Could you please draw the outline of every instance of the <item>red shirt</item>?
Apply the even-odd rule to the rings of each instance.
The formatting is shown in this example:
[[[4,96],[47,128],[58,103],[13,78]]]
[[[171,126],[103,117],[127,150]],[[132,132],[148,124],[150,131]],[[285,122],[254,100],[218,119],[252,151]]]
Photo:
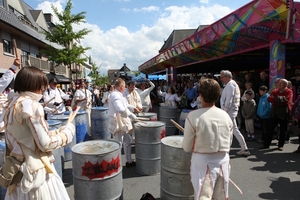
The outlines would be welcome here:
[[[293,94],[292,90],[291,90],[287,88],[281,92],[277,89],[275,89],[273,90],[268,98],[268,101],[271,102],[273,107],[276,106],[285,106],[287,105],[289,110],[293,109],[292,108],[291,101],[292,103]]]

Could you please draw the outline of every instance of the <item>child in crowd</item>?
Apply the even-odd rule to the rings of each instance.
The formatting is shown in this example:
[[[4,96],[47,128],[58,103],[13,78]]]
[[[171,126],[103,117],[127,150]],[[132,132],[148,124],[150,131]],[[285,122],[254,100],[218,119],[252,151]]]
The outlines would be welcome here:
[[[267,100],[270,94],[268,94],[268,88],[264,85],[259,88],[259,93],[261,97],[260,97],[257,109],[257,116],[258,116],[260,120],[261,134],[261,139],[257,141],[260,143],[264,143],[267,132],[267,130],[269,126],[270,111],[271,111],[272,104]]]
[[[255,140],[254,129],[254,120],[256,117],[256,104],[254,100],[255,99],[252,99],[253,92],[249,90],[245,92],[246,102],[245,100],[242,109],[242,115],[245,120],[245,123],[246,131],[248,134],[248,139],[249,141],[253,141]]]
[[[246,96],[246,92],[249,91],[253,92],[252,93],[251,98],[254,99],[255,98],[255,94],[252,88],[253,86],[251,82],[246,82],[248,83],[245,83],[246,90],[244,92],[242,97],[241,98],[242,101],[246,101],[247,100]]]

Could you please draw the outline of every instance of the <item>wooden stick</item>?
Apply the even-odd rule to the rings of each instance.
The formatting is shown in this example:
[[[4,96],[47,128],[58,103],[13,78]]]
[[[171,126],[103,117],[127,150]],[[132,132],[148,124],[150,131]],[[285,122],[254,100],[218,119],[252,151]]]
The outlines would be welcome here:
[[[135,122],[139,122],[145,124],[147,124],[147,122],[137,119],[136,121],[135,119]]]
[[[68,123],[71,123],[74,119],[78,112],[80,108],[80,106],[77,106],[76,110],[75,111],[70,113],[70,115],[68,119]]]
[[[176,128],[183,132],[184,132],[184,128],[177,123],[172,119],[169,120],[174,124]]]
[[[16,40],[14,39],[12,39],[13,47],[15,53],[16,59],[19,59],[19,57],[17,49]],[[21,70],[22,67],[20,63],[19,67]]]
[[[56,98],[54,97],[51,98],[51,99],[43,103],[46,105],[51,101]]]
[[[12,39],[13,45],[13,50],[14,48],[16,58],[18,59],[19,57],[17,50],[17,47],[15,39]]]
[[[137,117],[138,120],[143,121],[151,121],[150,118],[147,118]]]

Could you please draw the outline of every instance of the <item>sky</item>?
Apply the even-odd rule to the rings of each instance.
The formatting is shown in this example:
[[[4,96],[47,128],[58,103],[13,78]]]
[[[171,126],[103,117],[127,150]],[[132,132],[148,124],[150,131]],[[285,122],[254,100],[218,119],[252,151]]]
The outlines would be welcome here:
[[[150,0],[72,0],[73,7],[71,11],[73,15],[82,12],[86,12],[86,22],[82,24],[73,26],[75,32],[85,27],[93,31],[84,37],[81,41],[81,46],[92,48],[85,54],[92,57],[92,61],[96,64],[101,75],[107,75],[108,69],[119,69],[125,64],[131,70],[136,71],[140,65],[157,55],[159,50],[170,35],[173,30],[188,29],[195,29],[200,25],[209,25],[250,2],[252,0]],[[43,10],[44,13],[52,13],[54,18],[54,23],[58,22],[57,18],[55,17],[51,8],[52,3],[60,12],[65,8],[67,0],[50,0],[46,1],[40,0],[23,0],[35,10]]]

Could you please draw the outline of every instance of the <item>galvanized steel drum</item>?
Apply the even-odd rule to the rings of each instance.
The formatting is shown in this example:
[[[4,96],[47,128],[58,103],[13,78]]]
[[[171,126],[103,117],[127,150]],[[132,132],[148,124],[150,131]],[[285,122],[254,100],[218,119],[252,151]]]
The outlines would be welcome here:
[[[73,172],[74,192],[74,196],[76,200],[108,200],[117,199],[121,196],[123,187],[122,175],[121,152],[121,145],[119,142],[108,140],[92,140],[90,141],[86,141],[75,145],[72,149],[73,158],[72,160]]]
[[[185,124],[185,120],[190,111],[193,111],[188,109],[183,109],[180,115],[179,122],[179,123],[184,129]],[[181,131],[179,131],[179,135],[183,135],[183,132]]]
[[[79,143],[85,141],[87,137],[88,133],[87,115],[87,112],[80,109],[75,117],[76,131],[76,143]],[[71,113],[68,111],[63,114],[68,115]]]
[[[169,120],[172,119],[176,122],[177,122],[177,107],[169,106],[160,106],[159,109],[159,121],[162,121],[166,123],[166,135],[168,136],[177,134],[176,133],[177,129],[174,124]]]
[[[194,200],[194,192],[193,187],[190,180],[191,179],[190,175],[191,153],[187,153],[183,150],[182,146],[183,136],[169,136],[161,139],[161,196],[160,194],[162,200]]]
[[[71,149],[76,143],[76,135],[74,135],[73,139],[70,143],[65,146],[64,147],[64,161],[68,161],[72,160],[72,154]],[[68,121],[69,116],[67,115],[54,115],[48,118],[52,120],[57,120],[61,121],[61,126],[66,125]],[[74,125],[76,129],[76,127],[75,120],[73,120],[72,122]]]
[[[52,155],[53,155],[55,160],[53,164],[59,176],[62,178],[62,173],[64,166],[64,149],[65,148],[61,147],[57,149],[53,151],[52,150]],[[58,120],[47,120],[47,122],[49,126],[49,130],[53,130],[58,129],[61,127],[62,121]]]
[[[108,112],[108,108],[104,107],[93,107],[91,110],[91,131],[92,139],[111,139],[111,135],[108,128],[109,120]]]
[[[157,121],[147,121],[143,122],[138,122],[134,124],[135,137],[136,169],[135,167],[136,172],[142,175],[152,175],[156,174],[160,172],[161,164],[161,139],[165,133],[165,123]]]
[[[157,113],[151,112],[142,112],[144,113],[139,113],[138,112],[137,117],[142,118],[149,119],[151,121],[157,121]]]

